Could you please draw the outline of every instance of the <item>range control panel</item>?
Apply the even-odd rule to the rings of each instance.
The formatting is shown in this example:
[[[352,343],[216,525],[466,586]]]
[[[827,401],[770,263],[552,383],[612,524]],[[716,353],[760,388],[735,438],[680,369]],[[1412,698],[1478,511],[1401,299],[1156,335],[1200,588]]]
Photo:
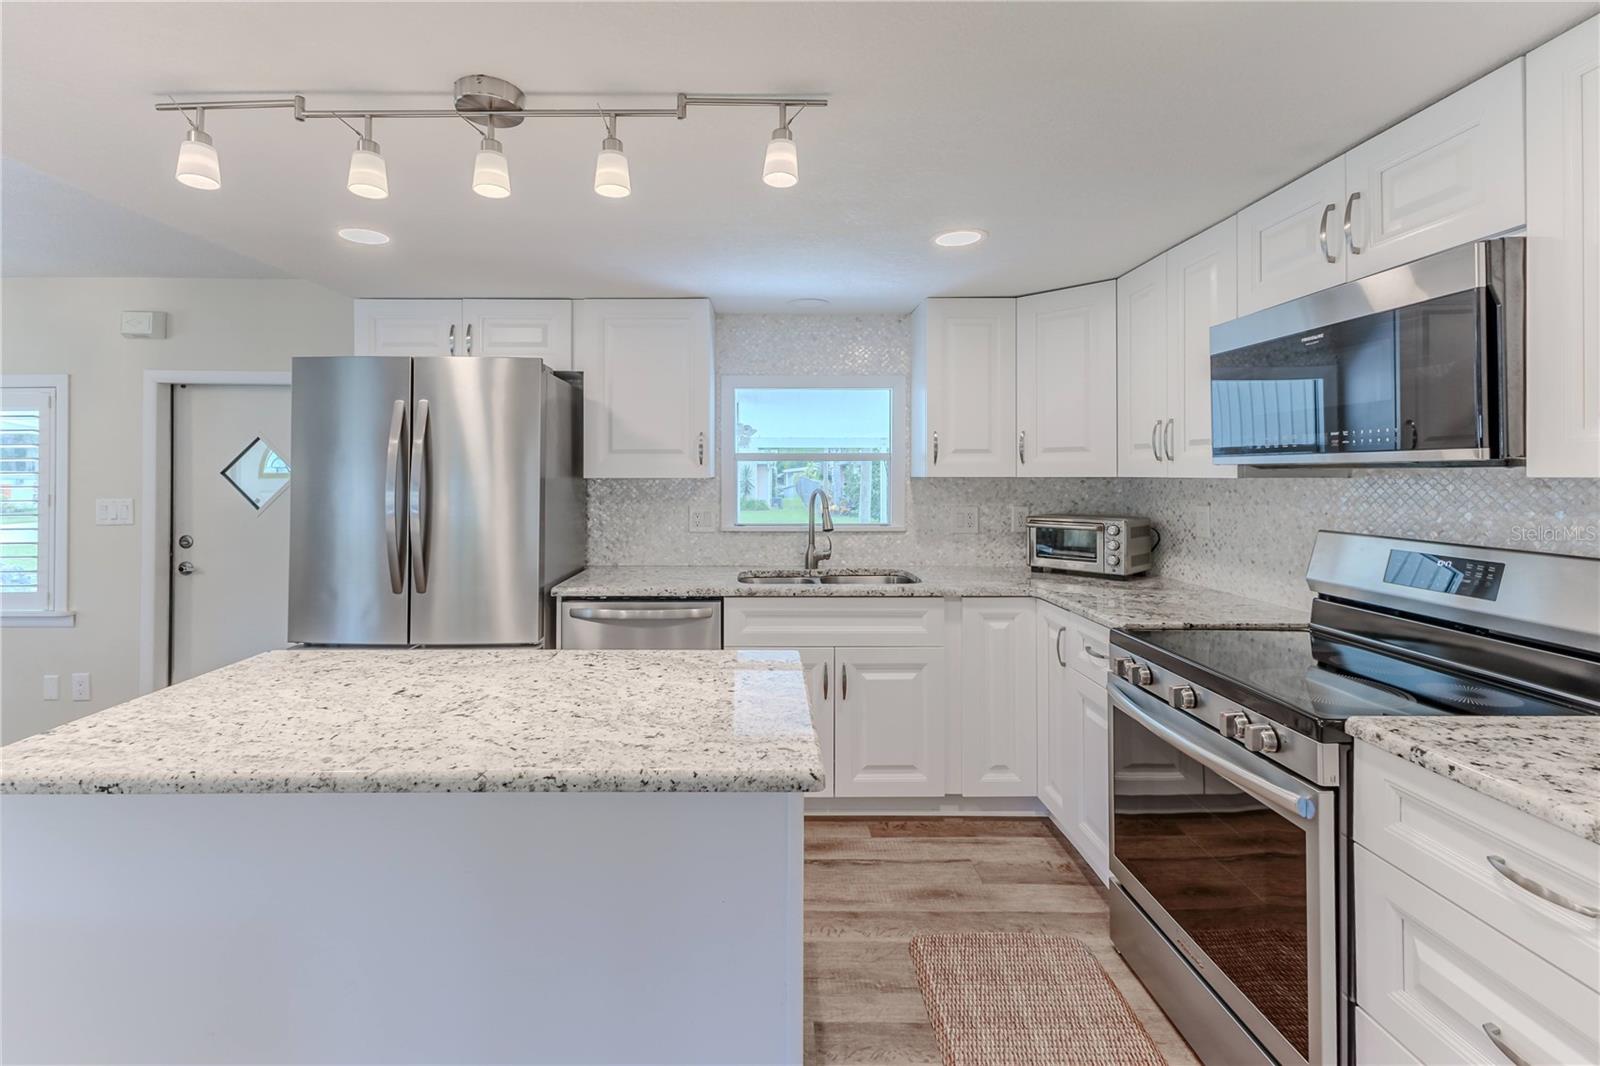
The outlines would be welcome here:
[[[1504,562],[1475,559],[1409,550],[1394,549],[1389,552],[1383,580],[1389,584],[1491,601],[1497,599],[1505,567]]]

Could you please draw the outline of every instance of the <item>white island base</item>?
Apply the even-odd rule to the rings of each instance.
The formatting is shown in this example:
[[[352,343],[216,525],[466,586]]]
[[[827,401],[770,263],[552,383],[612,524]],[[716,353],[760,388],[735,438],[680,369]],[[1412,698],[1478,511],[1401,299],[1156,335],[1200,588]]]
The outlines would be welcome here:
[[[8,795],[1,801],[3,1053],[6,1062],[319,1063],[771,1063],[800,1061],[802,1052],[802,801],[800,793],[403,793]]]

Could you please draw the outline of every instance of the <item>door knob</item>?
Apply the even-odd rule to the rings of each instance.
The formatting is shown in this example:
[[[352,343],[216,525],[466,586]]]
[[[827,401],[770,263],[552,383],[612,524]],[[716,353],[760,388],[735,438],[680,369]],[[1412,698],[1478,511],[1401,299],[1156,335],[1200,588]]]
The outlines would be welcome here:
[[[179,574],[186,575],[190,575],[194,572],[195,568],[193,563],[188,561],[183,561],[178,564],[177,569]]]

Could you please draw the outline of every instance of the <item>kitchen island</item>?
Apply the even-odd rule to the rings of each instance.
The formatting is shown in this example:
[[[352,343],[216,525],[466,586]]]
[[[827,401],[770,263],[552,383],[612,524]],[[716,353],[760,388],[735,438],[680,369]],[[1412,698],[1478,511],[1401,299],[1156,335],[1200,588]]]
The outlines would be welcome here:
[[[259,656],[0,749],[6,1057],[8,1061],[321,1062],[798,1062],[801,1046],[801,795],[824,783],[798,656],[788,652],[550,652],[526,649],[302,650]]]

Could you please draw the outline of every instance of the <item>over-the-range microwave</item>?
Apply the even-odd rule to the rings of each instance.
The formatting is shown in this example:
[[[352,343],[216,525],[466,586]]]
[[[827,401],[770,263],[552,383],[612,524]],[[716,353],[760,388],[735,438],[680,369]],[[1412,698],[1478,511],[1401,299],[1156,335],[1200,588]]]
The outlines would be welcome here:
[[[1513,236],[1468,244],[1211,327],[1212,451],[1216,464],[1493,464],[1524,459],[1524,239]]]

